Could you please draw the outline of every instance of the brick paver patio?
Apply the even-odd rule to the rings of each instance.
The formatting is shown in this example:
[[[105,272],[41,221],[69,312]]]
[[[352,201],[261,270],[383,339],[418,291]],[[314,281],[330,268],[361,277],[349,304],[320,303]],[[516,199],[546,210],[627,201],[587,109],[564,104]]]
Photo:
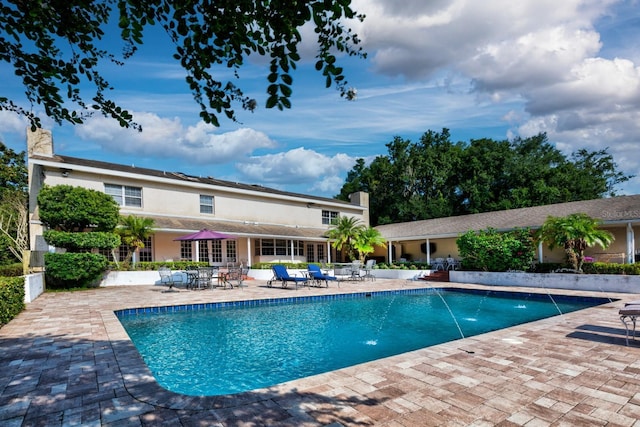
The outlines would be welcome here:
[[[157,385],[113,313],[114,309],[202,302],[444,285],[425,282],[381,280],[374,282],[347,283],[338,288],[268,289],[263,282],[250,281],[247,289],[162,292],[167,289],[155,286],[110,287],[80,292],[43,294],[10,323],[0,329],[0,426],[15,426],[353,426],[578,426],[583,425],[640,426],[640,341],[625,347],[624,329],[616,313],[626,300],[638,299],[638,295],[610,294],[606,297],[622,299],[601,306],[493,332],[238,395],[197,398],[170,393]],[[557,293],[572,294],[576,292],[553,290]]]

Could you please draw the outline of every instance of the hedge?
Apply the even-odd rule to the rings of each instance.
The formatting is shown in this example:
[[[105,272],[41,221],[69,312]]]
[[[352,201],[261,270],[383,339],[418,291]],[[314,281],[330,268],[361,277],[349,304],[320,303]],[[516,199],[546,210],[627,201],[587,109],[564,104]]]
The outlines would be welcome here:
[[[74,233],[64,232],[53,230],[48,230],[43,233],[44,240],[49,244],[57,247],[66,248],[71,251],[77,251],[83,249],[91,249],[95,248],[104,249],[108,249],[117,248],[121,242],[120,236],[114,233],[106,232],[94,232]]]
[[[11,263],[13,264],[4,265],[0,266],[0,276],[5,277],[16,277],[24,275],[24,267],[22,263]]]
[[[24,298],[25,300],[24,277],[0,277],[0,326],[6,324],[21,312],[25,307]]]
[[[621,274],[632,275],[640,275],[640,263],[630,264],[604,263],[600,262],[596,262],[592,263],[584,263],[582,267],[583,273],[590,274]]]
[[[46,279],[47,286],[53,289],[84,287],[94,284],[100,279],[108,264],[107,258],[100,254],[86,253],[45,253]]]

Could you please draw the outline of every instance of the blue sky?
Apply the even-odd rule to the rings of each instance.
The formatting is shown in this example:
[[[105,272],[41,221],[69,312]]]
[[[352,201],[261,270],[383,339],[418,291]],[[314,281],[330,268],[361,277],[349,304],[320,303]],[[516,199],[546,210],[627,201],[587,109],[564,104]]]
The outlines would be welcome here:
[[[547,132],[550,141],[567,154],[582,148],[590,150],[609,149],[622,172],[638,176],[618,189],[620,194],[640,194],[640,10],[636,1],[594,0],[509,0],[474,2],[459,0],[353,0],[354,9],[368,16],[363,23],[351,23],[369,55],[367,59],[341,58],[348,80],[359,93],[356,102],[345,101],[334,88],[325,89],[323,77],[313,69],[313,37],[302,49],[307,59],[294,74],[293,109],[282,111],[264,109],[267,68],[258,60],[241,69],[238,84],[259,103],[254,113],[237,108],[240,124],[221,119],[220,129],[199,122],[198,111],[165,36],[155,30],[145,35],[145,46],[122,67],[105,66],[103,70],[114,87],[110,97],[135,114],[133,118],[145,128],[142,133],[119,128],[116,122],[97,116],[80,126],[58,125],[45,119],[45,126],[53,131],[55,153],[268,186],[290,191],[331,197],[338,193],[356,158],[370,159],[387,153],[385,145],[396,136],[416,141],[426,130],[450,129],[453,141],[481,138],[504,139]],[[0,140],[15,150],[24,151],[26,122],[16,115],[0,111]],[[25,106],[20,86],[8,67],[1,65],[0,92]]]

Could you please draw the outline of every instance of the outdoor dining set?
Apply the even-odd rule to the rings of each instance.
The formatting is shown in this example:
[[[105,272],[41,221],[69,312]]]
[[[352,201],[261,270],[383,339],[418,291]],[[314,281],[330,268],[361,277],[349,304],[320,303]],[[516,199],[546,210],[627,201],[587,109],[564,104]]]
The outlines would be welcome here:
[[[247,277],[249,271],[249,267],[239,266],[229,266],[224,268],[212,266],[210,267],[200,267],[196,269],[184,270],[173,272],[167,267],[162,267],[158,270],[161,280],[161,284],[167,285],[171,288],[176,285],[180,284],[184,284],[186,288],[194,290],[211,289],[218,287],[227,288],[238,288],[245,286],[243,282]]]

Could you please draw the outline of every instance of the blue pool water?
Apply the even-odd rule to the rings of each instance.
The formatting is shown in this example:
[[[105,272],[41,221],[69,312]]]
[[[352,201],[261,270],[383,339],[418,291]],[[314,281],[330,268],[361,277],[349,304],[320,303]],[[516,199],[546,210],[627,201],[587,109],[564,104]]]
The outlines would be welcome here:
[[[322,297],[288,298],[283,300],[170,307],[121,311],[116,313],[130,337],[160,385],[171,391],[188,395],[217,395],[235,393],[264,387],[434,345],[608,302],[608,299],[582,298],[488,291],[479,292],[428,288],[415,290],[368,293]]]

